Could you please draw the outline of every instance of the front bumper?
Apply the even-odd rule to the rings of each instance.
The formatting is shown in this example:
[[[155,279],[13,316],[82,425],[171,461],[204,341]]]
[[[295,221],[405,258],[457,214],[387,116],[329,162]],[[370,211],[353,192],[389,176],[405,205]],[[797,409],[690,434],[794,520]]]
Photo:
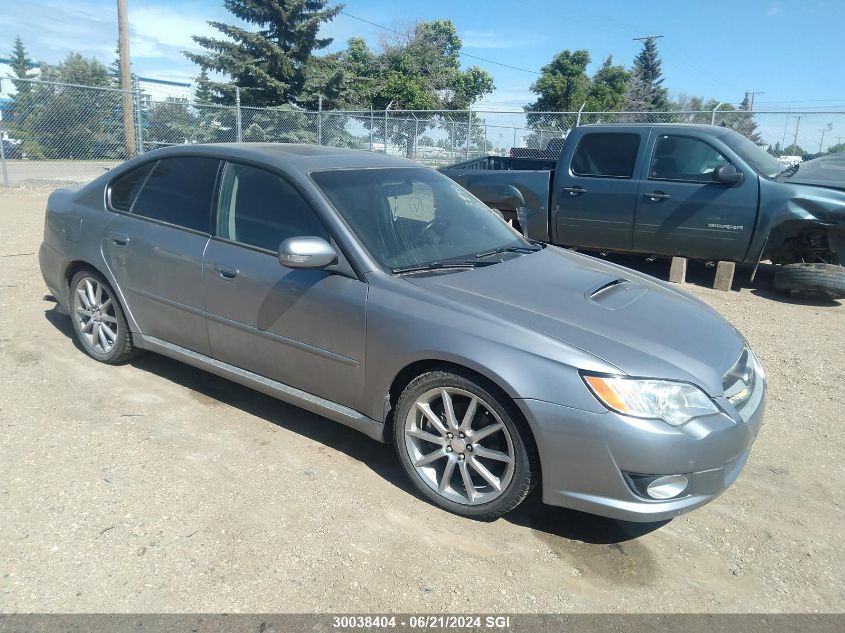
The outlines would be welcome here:
[[[673,427],[659,420],[643,420],[610,412],[592,413],[542,401],[525,399],[518,402],[535,434],[542,468],[542,495],[545,503],[623,520],[645,522],[666,520],[706,504],[726,490],[738,476],[747,459],[762,422],[765,406],[765,381],[761,380],[754,388],[761,390],[755,409],[734,418],[725,413],[695,419],[680,427]],[[686,475],[690,483],[679,497],[663,501],[645,498],[635,491],[625,473],[641,475]]]

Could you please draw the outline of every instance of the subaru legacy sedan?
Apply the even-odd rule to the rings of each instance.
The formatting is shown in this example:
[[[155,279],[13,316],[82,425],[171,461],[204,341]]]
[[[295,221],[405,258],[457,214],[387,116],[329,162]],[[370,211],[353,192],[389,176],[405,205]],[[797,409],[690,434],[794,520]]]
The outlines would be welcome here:
[[[741,334],[716,312],[698,300],[646,275],[520,236],[499,215],[445,176],[412,161],[367,152],[299,145],[223,144],[162,148],[127,162],[78,189],[56,191],[49,199],[39,265],[50,292],[69,313],[79,345],[96,360],[117,365],[142,349],[163,354],[271,395],[394,445],[401,465],[422,496],[450,512],[479,519],[493,519],[515,508],[538,483],[545,503],[631,521],[660,521],[708,503],[732,484],[745,463],[763,417],[766,381],[763,369]]]

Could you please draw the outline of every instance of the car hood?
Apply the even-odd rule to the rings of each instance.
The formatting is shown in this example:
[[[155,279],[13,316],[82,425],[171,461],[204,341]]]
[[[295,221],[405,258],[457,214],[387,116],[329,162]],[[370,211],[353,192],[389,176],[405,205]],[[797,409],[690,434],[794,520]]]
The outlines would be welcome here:
[[[495,265],[458,273],[407,277],[410,281],[462,306],[472,306],[592,354],[629,375],[684,380],[698,384],[714,397],[722,394],[722,376],[740,356],[745,339],[728,321],[704,303],[653,278],[620,266],[555,247],[549,246],[539,252],[514,258]]]
[[[841,190],[845,190],[845,155],[839,154],[831,154],[801,163],[794,168],[781,175],[778,179],[784,182],[827,187]]]

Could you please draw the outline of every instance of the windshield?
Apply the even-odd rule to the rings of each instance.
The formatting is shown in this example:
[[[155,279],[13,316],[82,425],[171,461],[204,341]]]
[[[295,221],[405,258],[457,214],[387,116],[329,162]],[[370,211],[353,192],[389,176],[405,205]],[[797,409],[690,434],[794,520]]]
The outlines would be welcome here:
[[[777,158],[768,153],[767,151],[744,136],[736,132],[727,134],[722,137],[723,142],[735,152],[759,174],[770,179],[774,179],[781,170]]]
[[[322,190],[371,254],[383,267],[393,270],[447,261],[476,260],[478,255],[508,248],[520,249],[531,248],[531,244],[474,196],[445,176],[429,168],[385,168],[377,169],[334,170],[311,173],[311,177]]]

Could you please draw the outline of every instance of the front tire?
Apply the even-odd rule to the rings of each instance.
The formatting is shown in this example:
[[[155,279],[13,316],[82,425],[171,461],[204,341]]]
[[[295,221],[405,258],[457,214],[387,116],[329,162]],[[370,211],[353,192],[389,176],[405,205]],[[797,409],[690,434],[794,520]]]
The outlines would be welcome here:
[[[774,278],[774,287],[779,290],[795,294],[807,296],[820,296],[835,300],[845,298],[845,267],[832,264],[820,263],[797,263],[778,266],[775,271]]]
[[[438,506],[461,516],[483,520],[495,519],[516,508],[539,480],[539,460],[533,436],[513,403],[490,382],[457,369],[429,371],[414,379],[401,394],[394,415],[394,443],[401,464],[416,488],[428,499]]]
[[[135,352],[124,314],[115,293],[102,276],[92,270],[81,270],[74,275],[70,284],[70,315],[77,340],[87,354],[96,360],[109,364],[118,364],[124,362],[133,356]]]

